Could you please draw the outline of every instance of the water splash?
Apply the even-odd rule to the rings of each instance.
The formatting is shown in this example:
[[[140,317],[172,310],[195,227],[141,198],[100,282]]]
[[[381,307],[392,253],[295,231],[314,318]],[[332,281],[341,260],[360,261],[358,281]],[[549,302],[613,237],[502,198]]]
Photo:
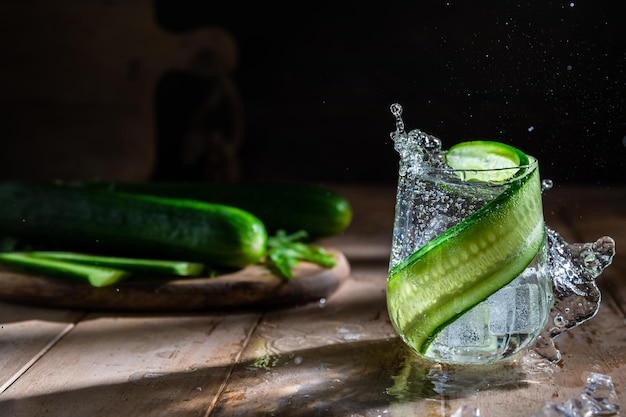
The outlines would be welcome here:
[[[412,130],[406,134],[405,130],[405,126],[401,116],[403,110],[401,105],[395,103],[390,106],[391,113],[395,116],[396,122],[396,131],[389,134],[394,143],[394,148],[399,154],[401,163],[399,173],[400,176],[404,176],[409,168],[418,170],[425,165],[436,167],[446,167],[445,160],[442,150],[442,143],[440,139],[417,129]]]
[[[554,345],[553,339],[564,331],[578,326],[596,315],[601,304],[601,293],[596,284],[596,278],[611,264],[615,254],[615,241],[611,237],[605,236],[592,243],[579,243],[569,244],[554,230],[546,227],[549,249],[549,268],[553,283],[554,305],[550,314],[550,319],[543,333],[532,348],[536,352],[545,358],[553,362],[558,362],[560,358],[560,353]]]
[[[405,128],[403,120],[401,116],[403,110],[401,105],[395,103],[390,106],[391,113],[395,116],[396,120],[396,131],[391,133],[391,138],[394,139],[394,136],[400,135],[405,133]]]

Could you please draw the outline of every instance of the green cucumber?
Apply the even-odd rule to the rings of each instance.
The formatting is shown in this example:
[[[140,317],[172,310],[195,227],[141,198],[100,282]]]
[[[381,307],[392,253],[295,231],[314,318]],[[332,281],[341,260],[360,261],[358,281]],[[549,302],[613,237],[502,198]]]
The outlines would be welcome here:
[[[391,269],[388,281],[388,308],[394,324],[403,327],[401,331],[417,351],[423,354],[438,333],[457,318],[510,282],[530,264],[541,247],[545,233],[538,169],[533,164],[520,166],[507,189],[501,194],[458,224],[437,237]]]
[[[268,235],[263,223],[256,216],[242,209],[219,204],[211,204],[200,201],[118,193],[102,190],[61,186],[50,183],[12,181],[0,183],[0,235],[5,235],[34,244],[36,249],[84,252],[112,255],[193,261],[215,266],[241,268],[258,261],[265,255]]]
[[[83,182],[72,185],[111,189],[117,191],[166,197],[192,199],[237,207],[250,212],[262,220],[271,235],[282,229],[289,234],[305,230],[311,238],[329,237],[342,233],[352,221],[352,208],[348,200],[337,192],[316,185],[273,183],[238,183],[232,184],[200,182],[144,182],[140,183],[124,182]]]
[[[0,261],[13,266],[31,271],[37,271],[49,275],[60,275],[74,279],[84,281],[95,287],[102,287],[114,284],[126,278],[130,274],[126,271],[102,266],[86,265],[55,259],[50,259],[34,256],[29,253],[10,252],[8,253],[0,253]]]
[[[54,259],[68,262],[116,268],[132,272],[145,273],[152,273],[190,277],[193,276],[198,276],[203,272],[204,267],[203,263],[174,260],[135,258],[105,256],[73,252],[47,251],[36,251],[27,253],[34,257],[49,259]]]

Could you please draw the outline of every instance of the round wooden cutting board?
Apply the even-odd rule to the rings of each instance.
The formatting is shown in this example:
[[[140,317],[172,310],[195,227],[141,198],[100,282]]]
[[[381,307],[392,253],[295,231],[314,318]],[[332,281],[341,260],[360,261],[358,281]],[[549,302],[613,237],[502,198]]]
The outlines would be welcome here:
[[[326,298],[336,291],[349,275],[350,267],[346,257],[338,250],[326,249],[338,259],[336,266],[329,269],[302,261],[294,270],[294,279],[289,281],[281,280],[262,265],[253,265],[235,272],[214,277],[205,277],[168,280],[158,277],[147,277],[123,282],[107,287],[97,288],[85,283],[42,275],[26,274],[15,269],[0,266],[0,300],[10,302],[62,308],[73,308],[95,310],[165,311],[211,310],[284,307],[300,305]]]

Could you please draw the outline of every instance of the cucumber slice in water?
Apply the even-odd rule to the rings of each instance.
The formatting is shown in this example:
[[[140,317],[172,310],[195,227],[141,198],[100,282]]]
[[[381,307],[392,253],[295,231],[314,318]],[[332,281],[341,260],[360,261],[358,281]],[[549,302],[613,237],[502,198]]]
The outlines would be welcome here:
[[[470,141],[460,143],[451,147],[446,153],[446,161],[449,166],[458,170],[463,170],[463,180],[475,180],[485,182],[499,182],[508,180],[518,173],[520,167],[528,165],[529,161],[528,156],[516,148],[499,142],[491,141]]]
[[[395,326],[401,326],[400,332],[414,349],[423,354],[440,330],[511,281],[531,263],[541,247],[545,234],[539,172],[536,164],[528,164],[530,158],[514,148],[495,142],[474,141],[464,143],[455,150],[451,148],[453,168],[486,169],[490,161],[506,159],[518,168],[506,190],[460,223],[441,234],[391,269],[388,282],[388,293],[389,311]],[[496,181],[493,176],[486,175],[475,179],[485,181]],[[467,155],[469,160],[464,160],[463,155]]]

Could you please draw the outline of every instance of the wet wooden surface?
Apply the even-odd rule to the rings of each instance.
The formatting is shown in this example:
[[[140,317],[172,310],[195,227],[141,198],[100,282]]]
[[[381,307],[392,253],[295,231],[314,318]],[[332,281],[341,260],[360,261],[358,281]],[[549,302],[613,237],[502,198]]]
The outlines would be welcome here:
[[[388,319],[385,301],[385,283],[390,245],[395,189],[388,187],[336,187],[353,202],[356,217],[347,233],[323,242],[344,252],[352,266],[349,278],[329,298],[291,308],[219,312],[168,313],[108,312],[40,307],[0,302],[0,417],[108,416],[452,416],[461,404],[480,408],[481,417],[529,417],[549,401],[561,404],[580,393],[589,371],[611,376],[616,388],[620,405],[626,404],[626,319],[626,187],[555,187],[544,196],[546,222],[570,242],[593,241],[604,234],[615,238],[618,251],[613,263],[598,281],[604,298],[598,315],[581,326],[559,336],[556,341],[563,357],[559,364],[550,364],[528,353],[520,357],[515,364],[472,370],[428,366],[416,359],[395,334]]]

